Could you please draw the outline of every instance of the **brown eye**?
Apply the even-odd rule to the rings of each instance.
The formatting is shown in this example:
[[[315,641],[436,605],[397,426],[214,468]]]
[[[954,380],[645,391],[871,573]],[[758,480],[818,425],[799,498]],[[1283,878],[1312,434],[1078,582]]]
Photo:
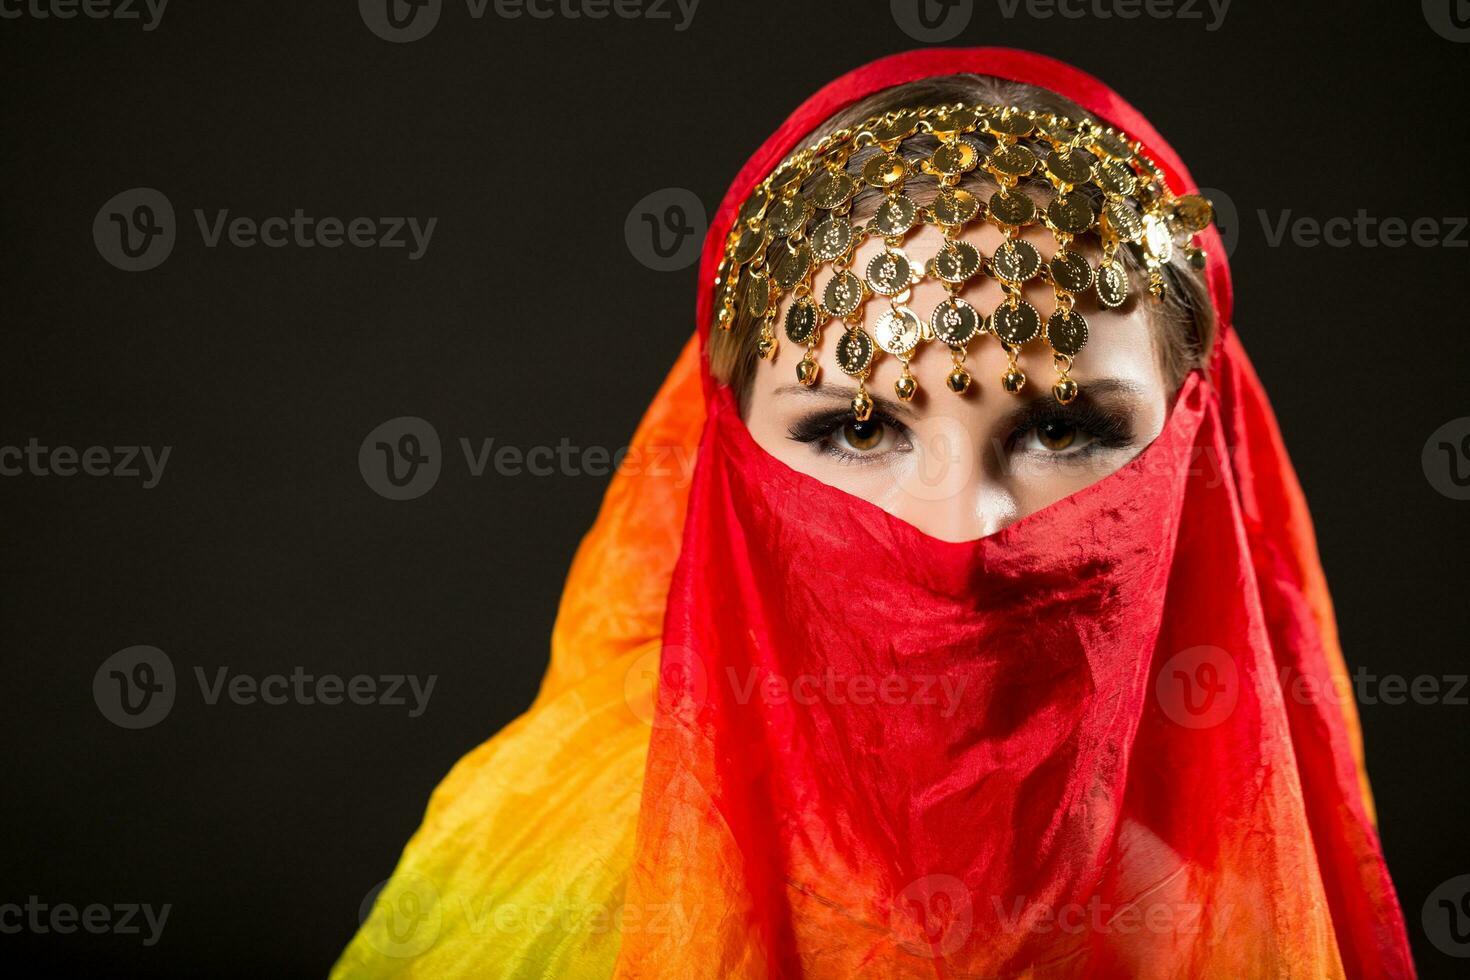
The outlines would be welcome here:
[[[1043,423],[1036,428],[1037,436],[1043,446],[1052,451],[1060,451],[1069,447],[1075,439],[1078,431],[1074,424],[1059,420],[1052,420]]]
[[[883,423],[872,419],[865,421],[849,420],[842,429],[843,440],[853,449],[863,451],[874,449],[882,442],[884,431]]]

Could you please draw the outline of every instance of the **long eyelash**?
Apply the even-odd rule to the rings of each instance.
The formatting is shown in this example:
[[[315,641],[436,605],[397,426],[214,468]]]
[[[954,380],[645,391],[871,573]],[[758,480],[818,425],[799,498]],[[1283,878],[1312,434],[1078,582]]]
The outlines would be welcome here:
[[[1024,436],[1049,423],[1056,422],[1070,425],[1091,437],[1091,441],[1078,454],[1093,448],[1118,448],[1131,444],[1134,438],[1130,417],[1125,413],[1114,411],[1081,399],[1065,407],[1049,399],[1038,399],[1013,431],[1007,443],[1008,448],[1014,448]]]
[[[797,420],[788,430],[789,439],[803,443],[811,444],[831,439],[834,433],[852,418],[851,408],[844,408],[823,412],[817,412]],[[908,428],[888,414],[880,410],[875,410],[871,419],[891,428],[896,436],[908,436]],[[838,455],[857,458],[858,454],[838,450],[835,445],[831,449]]]

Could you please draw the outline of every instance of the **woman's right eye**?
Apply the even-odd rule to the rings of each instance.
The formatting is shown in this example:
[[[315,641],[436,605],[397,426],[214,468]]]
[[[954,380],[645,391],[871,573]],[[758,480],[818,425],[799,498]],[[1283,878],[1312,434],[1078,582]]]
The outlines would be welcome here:
[[[840,436],[847,449],[859,452],[869,452],[879,448],[887,434],[887,427],[879,420],[871,418],[865,421],[849,420],[840,430]]]
[[[820,451],[845,462],[864,462],[876,459],[894,451],[902,451],[907,448],[907,431],[901,424],[882,418],[876,413],[865,422],[854,419],[850,409],[845,408],[839,412],[825,413],[803,419],[792,426],[790,434],[794,440],[813,445]]]

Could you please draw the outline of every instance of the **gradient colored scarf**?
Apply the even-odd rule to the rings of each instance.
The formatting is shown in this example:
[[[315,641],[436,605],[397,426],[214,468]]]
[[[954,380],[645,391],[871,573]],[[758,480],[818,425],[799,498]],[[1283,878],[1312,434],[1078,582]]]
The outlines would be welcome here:
[[[699,448],[693,485],[652,468],[618,475],[569,575],[542,690],[527,714],[461,761],[434,793],[426,817],[333,976],[686,978],[1011,977],[1413,977],[1400,911],[1380,853],[1348,688],[1309,515],[1263,390],[1230,325],[1230,281],[1221,243],[1211,229],[1207,276],[1223,329],[1208,372],[1185,380],[1161,436],[1123,469],[993,535],[967,543],[941,543],[869,504],[792,471],[757,447],[692,340],[642,422],[633,446]],[[1139,113],[1094,78],[1045,57],[1003,49],[929,49],[882,59],[837,79],[804,103],[742,168],[710,226],[699,282],[708,284],[739,201],[786,153],[832,113],[883,88],[930,76],[974,71],[1051,88],[1142,141],[1179,194],[1196,187],[1176,155]],[[704,331],[712,297],[701,289],[696,321]]]

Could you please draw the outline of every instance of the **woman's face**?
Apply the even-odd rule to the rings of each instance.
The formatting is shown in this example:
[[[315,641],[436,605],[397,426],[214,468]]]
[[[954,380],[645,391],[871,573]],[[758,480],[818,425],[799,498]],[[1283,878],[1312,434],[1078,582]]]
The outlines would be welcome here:
[[[1028,379],[1020,394],[1007,393],[998,382],[1009,362],[997,339],[987,334],[972,340],[964,365],[974,379],[965,395],[955,395],[945,384],[953,365],[947,348],[936,342],[922,344],[910,364],[920,390],[910,403],[895,398],[893,384],[902,371],[895,356],[878,357],[866,386],[876,405],[869,423],[855,423],[850,405],[857,381],[840,371],[834,354],[841,324],[828,324],[819,347],[821,374],[815,387],[800,386],[794,372],[804,350],[781,337],[780,325],[793,296],[787,295],[775,321],[781,345],[775,362],[759,362],[745,409],[748,428],[759,445],[794,469],[871,502],[939,540],[966,541],[988,535],[1108,475],[1134,457],[1162,431],[1172,395],[1155,356],[1146,300],[1135,300],[1117,310],[1101,310],[1093,299],[1079,297],[1077,307],[1089,320],[1089,339],[1070,371],[1081,392],[1068,406],[1057,403],[1050,391],[1056,376],[1046,344],[1035,341],[1023,349],[1019,362]],[[995,279],[976,277],[960,294],[981,311],[994,310],[1004,295]],[[913,262],[925,260],[939,250],[942,234],[926,224],[907,238],[903,247]],[[946,294],[942,286],[927,279],[914,287],[907,305],[924,320]],[[1046,318],[1054,304],[1050,287],[1033,280],[1023,295]],[[999,231],[987,225],[962,236],[990,255],[1001,240]],[[1048,232],[1032,228],[1024,235],[1048,258],[1055,247]],[[889,301],[879,296],[866,305],[864,327],[870,332]],[[874,237],[859,247],[853,268],[862,269],[883,244]],[[813,293],[820,296],[832,270],[825,266],[815,278]]]

